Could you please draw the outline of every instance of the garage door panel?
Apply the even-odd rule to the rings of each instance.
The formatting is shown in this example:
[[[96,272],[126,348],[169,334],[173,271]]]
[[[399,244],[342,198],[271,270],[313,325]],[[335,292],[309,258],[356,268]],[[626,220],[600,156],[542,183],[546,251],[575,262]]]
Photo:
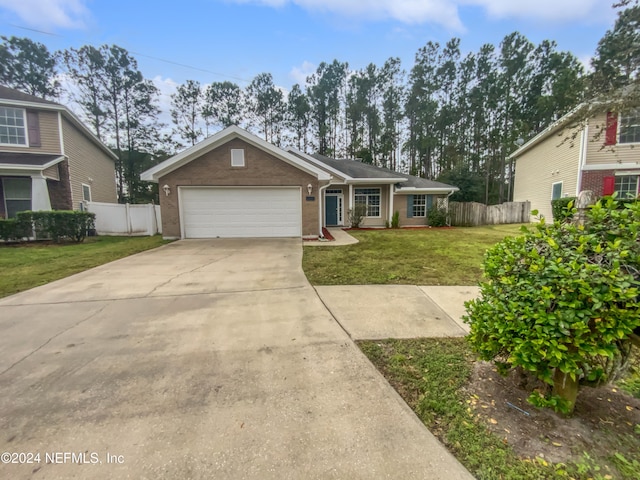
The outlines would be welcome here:
[[[197,188],[189,188],[181,187],[181,210],[185,238],[239,237],[301,237],[301,200],[299,188],[217,188],[213,187]]]

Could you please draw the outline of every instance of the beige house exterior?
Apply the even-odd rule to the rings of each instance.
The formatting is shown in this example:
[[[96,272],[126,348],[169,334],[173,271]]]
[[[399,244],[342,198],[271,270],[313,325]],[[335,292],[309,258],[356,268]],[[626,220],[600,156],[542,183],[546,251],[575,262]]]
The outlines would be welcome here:
[[[309,240],[323,236],[323,228],[329,226],[350,226],[349,211],[358,203],[367,206],[361,227],[383,227],[391,223],[394,211],[400,212],[401,225],[426,225],[426,213],[434,198],[447,197],[458,188],[349,160],[338,160],[317,155],[312,156],[293,150],[285,151],[233,125],[141,174],[141,180],[158,182],[164,237],[171,238],[263,237],[301,237]]]
[[[95,137],[90,131],[75,115],[62,105],[11,89],[0,86],[0,218],[9,218],[23,210],[66,210],[79,209],[84,201],[117,203],[117,196],[115,174],[115,154]]]
[[[555,198],[575,197],[583,190],[591,190],[598,196],[609,195],[617,191],[618,196],[638,195],[640,168],[640,125],[638,114],[623,115],[601,112],[585,122],[575,123],[576,112],[572,112],[559,120],[525,144],[509,157],[515,164],[514,202],[530,201],[532,210],[538,210],[539,215],[552,219],[551,201]]]

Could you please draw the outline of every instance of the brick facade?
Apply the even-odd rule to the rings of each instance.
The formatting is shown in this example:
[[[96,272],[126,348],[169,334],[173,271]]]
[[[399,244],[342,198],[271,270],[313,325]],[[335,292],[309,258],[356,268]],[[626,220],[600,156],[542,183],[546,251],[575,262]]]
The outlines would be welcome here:
[[[581,190],[591,190],[596,195],[601,197],[604,193],[604,177],[614,176],[618,170],[612,169],[610,170],[591,170],[583,171],[582,174]],[[619,171],[632,172],[635,174],[640,174],[640,169],[634,170],[624,169]]]
[[[69,168],[68,161],[65,160],[58,164],[59,180],[47,179],[47,184],[49,192],[51,207],[54,210],[73,210],[72,196],[69,175]]]
[[[312,185],[313,192],[319,192],[319,181],[313,176],[240,139],[233,139],[183,166],[159,179],[159,186],[161,190],[160,201],[162,212],[163,233],[165,237],[181,237],[178,198],[178,186],[300,186],[305,197],[308,183]],[[314,201],[302,201],[302,235],[306,237],[319,236],[318,199],[317,193]],[[230,167],[231,149],[245,149],[245,167]],[[163,185],[168,185],[171,193],[167,196],[162,193]]]

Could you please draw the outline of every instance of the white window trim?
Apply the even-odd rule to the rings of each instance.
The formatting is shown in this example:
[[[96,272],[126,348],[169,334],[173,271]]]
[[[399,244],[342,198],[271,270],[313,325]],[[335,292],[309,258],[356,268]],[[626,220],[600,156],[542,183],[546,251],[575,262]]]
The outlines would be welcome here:
[[[244,153],[244,149],[231,149],[231,167],[236,168],[241,168],[246,166],[245,156]]]
[[[82,191],[83,201],[86,201],[91,202],[92,200],[92,195],[91,186],[87,184],[82,183],[81,185],[82,187]],[[87,200],[84,195],[84,187],[87,187],[89,191],[89,199]]]
[[[8,198],[6,194],[7,190],[5,182],[12,179],[14,177],[5,177],[2,179],[4,207],[5,218],[9,218],[8,215],[8,208],[7,201],[20,200],[28,200],[25,199]],[[31,209],[33,206],[33,183],[30,192],[30,196],[29,200],[31,204]]]
[[[365,215],[365,218],[382,218],[382,191],[380,187],[358,187],[354,189],[354,205],[356,205],[355,198],[359,195],[364,195],[368,198],[365,204],[367,208],[367,215]],[[369,204],[368,199],[369,195],[374,195],[372,194],[358,194],[356,191],[360,189],[367,189],[374,190],[372,189],[378,190],[378,195],[380,199],[380,203],[377,205],[379,210],[379,215],[373,216],[368,215]]]
[[[623,142],[625,143],[620,142],[620,138],[622,122],[622,113],[618,111],[618,115],[616,129],[616,146],[631,146],[640,145],[640,142]],[[637,109],[640,115],[640,108],[638,109]]]
[[[0,142],[0,146],[6,146],[20,148],[29,148],[29,144],[30,146],[28,131],[29,129],[27,121],[27,113],[25,108],[23,108],[12,106],[3,105],[4,108],[10,108],[16,110],[21,110],[23,117],[25,137],[25,144],[21,144],[5,143]]]
[[[413,213],[412,218],[426,218],[427,214],[427,205],[428,203],[426,194],[414,194],[413,196],[412,215]],[[424,197],[424,208],[425,214],[423,215],[416,215],[414,210],[416,205],[415,200],[417,196],[421,196]]]
[[[637,172],[615,172],[614,175],[617,176],[633,176],[637,177],[636,182],[636,190],[635,194],[636,196],[640,195],[640,172],[636,171]],[[614,192],[616,192],[615,187],[615,183],[614,186]],[[618,196],[618,198],[622,198],[620,197]]]
[[[558,181],[560,182],[556,182],[552,183],[551,194],[551,200],[554,200],[553,194],[555,185],[561,184],[561,190],[560,195],[558,198],[558,199],[563,198],[563,190],[564,192],[563,185],[563,181]]]

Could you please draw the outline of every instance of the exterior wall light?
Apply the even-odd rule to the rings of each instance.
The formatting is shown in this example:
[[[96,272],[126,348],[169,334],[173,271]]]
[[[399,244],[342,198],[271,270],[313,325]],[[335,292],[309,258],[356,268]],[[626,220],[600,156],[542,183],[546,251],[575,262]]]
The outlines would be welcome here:
[[[313,188],[312,184],[309,183],[307,186],[308,195],[311,195]]]
[[[165,193],[166,196],[169,196],[170,192],[170,188],[169,185],[165,184],[162,188]]]

